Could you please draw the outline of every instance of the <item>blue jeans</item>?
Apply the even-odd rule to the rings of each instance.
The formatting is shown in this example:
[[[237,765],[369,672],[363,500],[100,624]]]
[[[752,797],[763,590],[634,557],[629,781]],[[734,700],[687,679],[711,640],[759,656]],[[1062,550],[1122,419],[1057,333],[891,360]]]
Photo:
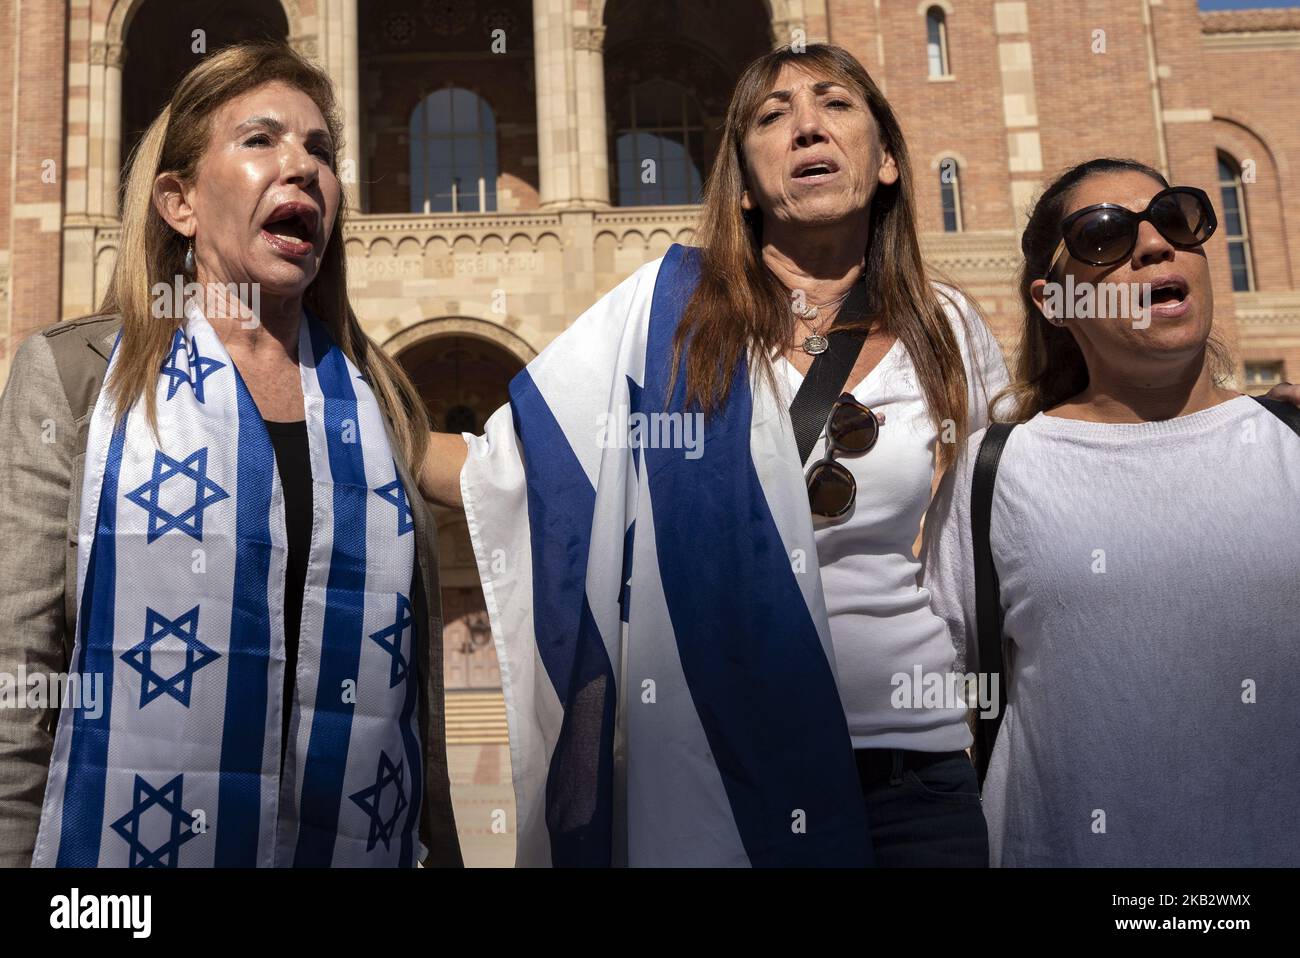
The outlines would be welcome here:
[[[926,753],[894,749],[865,749],[855,751],[877,867],[988,867],[989,856],[987,826],[983,814],[975,769],[964,752]]]

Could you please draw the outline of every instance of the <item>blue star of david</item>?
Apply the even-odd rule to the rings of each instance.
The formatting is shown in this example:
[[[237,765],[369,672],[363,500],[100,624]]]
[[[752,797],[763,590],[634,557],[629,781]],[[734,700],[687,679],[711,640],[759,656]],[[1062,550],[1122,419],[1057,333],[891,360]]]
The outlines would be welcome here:
[[[178,328],[174,335],[171,351],[168,358],[168,365],[164,366],[161,373],[169,377],[167,400],[172,399],[181,384],[190,382],[188,372],[177,365],[177,358],[184,350],[184,336]]]
[[[392,655],[390,675],[390,688],[396,687],[405,677],[408,664],[401,651],[402,638],[406,630],[411,627],[412,622],[410,601],[403,594],[397,593],[395,623],[368,636]]]
[[[348,796],[370,817],[367,851],[373,850],[377,842],[382,840],[388,850],[400,814],[408,803],[404,791],[404,771],[402,761],[394,766],[387,754],[381,749],[375,784]],[[393,810],[387,822],[382,818],[381,801],[384,790],[389,784],[395,785],[397,794]]]
[[[205,403],[204,390],[204,379],[226,366],[226,364],[214,358],[201,356],[198,349],[197,338],[191,338],[189,360],[191,376],[190,383],[198,402]]]
[[[229,494],[206,476],[207,446],[181,461],[172,458],[156,449],[152,479],[126,494],[126,498],[150,512],[147,540],[150,544],[172,529],[177,529],[201,542],[203,530],[203,510],[211,504],[229,498]],[[195,486],[195,503],[177,515],[163,508],[159,503],[162,484],[177,475],[193,481]]]
[[[154,788],[138,773],[135,778],[132,809],[110,825],[130,846],[130,867],[178,867],[177,855],[181,846],[199,834],[192,829],[195,817],[184,810],[182,806],[183,774],[179,774],[161,788]],[[139,837],[141,815],[156,805],[171,815],[170,838],[156,849],[145,847]]]
[[[178,329],[175,334],[167,365],[160,371],[169,378],[167,400],[173,399],[181,383],[190,384],[198,402],[205,403],[204,380],[227,365],[215,358],[202,356],[198,348],[197,338],[190,338],[188,352],[188,371],[177,364],[177,360],[180,354],[185,351],[185,338],[182,332]]]
[[[403,484],[398,476],[391,482],[374,490],[377,495],[397,507],[398,531],[398,537],[402,536],[413,529],[412,519],[413,515],[408,503]]]
[[[196,638],[199,605],[174,619],[168,619],[150,607],[146,609],[145,639],[119,657],[138,672],[142,678],[140,709],[165,693],[189,708],[191,685],[195,672],[221,656]],[[185,665],[170,677],[164,677],[155,672],[152,665],[153,646],[167,635],[177,636],[185,645]]]

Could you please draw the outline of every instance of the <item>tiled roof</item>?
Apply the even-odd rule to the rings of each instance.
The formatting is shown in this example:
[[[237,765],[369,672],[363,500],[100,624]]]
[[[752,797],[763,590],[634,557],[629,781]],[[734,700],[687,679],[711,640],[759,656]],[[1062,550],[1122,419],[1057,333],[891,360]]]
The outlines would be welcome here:
[[[1300,30],[1300,6],[1291,7],[1271,9],[1252,9],[1206,12],[1200,14],[1203,34]]]

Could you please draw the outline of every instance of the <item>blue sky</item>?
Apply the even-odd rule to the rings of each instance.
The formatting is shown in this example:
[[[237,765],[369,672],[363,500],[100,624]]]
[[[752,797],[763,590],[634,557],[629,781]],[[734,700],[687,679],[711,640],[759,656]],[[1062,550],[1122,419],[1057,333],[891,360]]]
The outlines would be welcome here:
[[[1300,0],[1200,0],[1200,9],[1205,10],[1224,10],[1258,8],[1268,8],[1300,6]]]

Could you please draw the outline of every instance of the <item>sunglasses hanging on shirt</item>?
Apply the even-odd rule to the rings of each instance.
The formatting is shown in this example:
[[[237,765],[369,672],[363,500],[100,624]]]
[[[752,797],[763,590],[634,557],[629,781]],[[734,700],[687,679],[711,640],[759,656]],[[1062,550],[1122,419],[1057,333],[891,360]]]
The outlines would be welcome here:
[[[824,428],[827,436],[827,454],[806,472],[810,509],[814,515],[829,518],[841,517],[852,507],[856,494],[856,484],[848,468],[833,460],[836,455],[855,455],[870,451],[878,437],[879,424],[873,412],[844,390],[867,335],[864,325],[871,314],[871,300],[864,280],[859,280],[851,289],[839,313],[825,335],[826,348],[816,355],[791,404],[790,411],[800,463],[805,463]],[[845,329],[849,324],[856,324],[861,328]]]
[[[808,470],[806,477],[811,512],[815,515],[828,518],[837,518],[847,513],[853,505],[856,497],[856,482],[850,470],[833,458],[837,455],[862,455],[872,450],[878,438],[880,426],[874,412],[846,391],[836,400],[827,425],[826,455]]]

